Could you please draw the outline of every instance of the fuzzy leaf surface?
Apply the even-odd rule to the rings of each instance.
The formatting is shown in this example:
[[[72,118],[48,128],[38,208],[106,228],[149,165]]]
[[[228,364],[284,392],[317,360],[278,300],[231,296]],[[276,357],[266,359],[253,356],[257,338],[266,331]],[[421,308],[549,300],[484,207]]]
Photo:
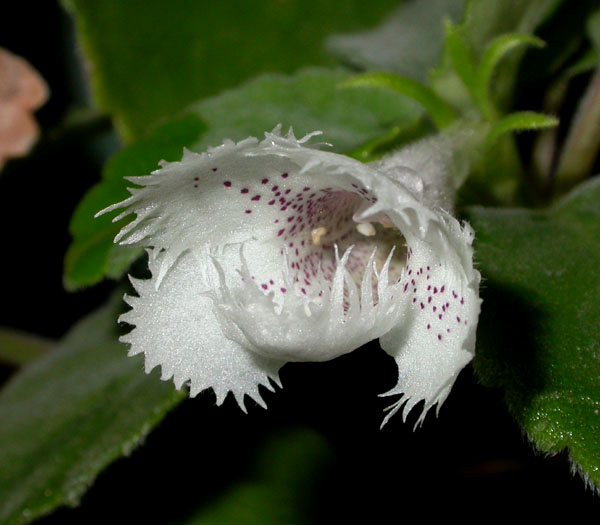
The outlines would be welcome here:
[[[600,178],[596,177],[570,194],[554,208],[545,211],[471,208],[467,216],[476,232],[476,252],[484,282],[482,315],[479,326],[475,368],[485,385],[504,388],[507,403],[514,416],[536,446],[544,452],[553,453],[566,449],[585,479],[600,487],[600,340],[597,335],[600,319]]]

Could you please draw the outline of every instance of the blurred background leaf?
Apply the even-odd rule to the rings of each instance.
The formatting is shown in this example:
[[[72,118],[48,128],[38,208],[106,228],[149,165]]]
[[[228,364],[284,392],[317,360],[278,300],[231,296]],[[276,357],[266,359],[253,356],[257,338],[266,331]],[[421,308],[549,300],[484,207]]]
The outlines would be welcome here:
[[[55,344],[53,341],[31,334],[6,327],[0,327],[0,362],[2,362],[16,366],[21,366],[26,364],[35,360],[54,348]]]
[[[357,33],[334,35],[327,38],[326,47],[346,63],[358,68],[368,70],[378,70],[397,73],[421,82],[425,82],[431,69],[439,63],[442,53],[444,37],[443,19],[447,18],[456,22],[462,19],[464,12],[465,0],[409,0],[402,3],[375,28]]]
[[[225,493],[205,507],[183,520],[181,524],[200,525],[252,524],[261,525],[299,525],[318,521],[315,505],[315,494],[324,470],[331,464],[333,457],[331,448],[323,437],[314,431],[306,428],[288,428],[269,435],[260,446],[253,460],[254,464],[247,479],[235,484]]]
[[[236,85],[245,79],[263,72],[279,72],[290,73],[305,65],[331,65],[335,61],[323,50],[323,40],[330,32],[356,30],[376,23],[396,5],[396,0],[384,0],[369,4],[359,0],[337,0],[326,2],[315,0],[268,0],[250,3],[243,0],[220,2],[190,2],[186,0],[130,0],[126,2],[119,0],[64,0],[75,14],[81,41],[91,66],[92,81],[96,98],[101,107],[115,117],[120,130],[127,139],[144,135],[162,119],[171,117],[190,103]]]

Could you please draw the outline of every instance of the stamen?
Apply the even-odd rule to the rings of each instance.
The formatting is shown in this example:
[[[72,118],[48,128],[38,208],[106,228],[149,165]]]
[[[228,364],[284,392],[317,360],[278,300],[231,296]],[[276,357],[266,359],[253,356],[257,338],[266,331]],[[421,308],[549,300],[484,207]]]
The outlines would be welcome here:
[[[320,246],[321,244],[321,238],[325,236],[327,234],[327,230],[326,228],[322,226],[312,230],[311,235],[313,244],[316,246]]]
[[[394,228],[395,226],[391,220],[387,215],[383,215],[379,221],[380,224],[385,228]]]
[[[357,224],[356,228],[359,233],[368,237],[376,235],[376,231],[374,226],[371,223],[367,222],[365,223],[361,223]]]

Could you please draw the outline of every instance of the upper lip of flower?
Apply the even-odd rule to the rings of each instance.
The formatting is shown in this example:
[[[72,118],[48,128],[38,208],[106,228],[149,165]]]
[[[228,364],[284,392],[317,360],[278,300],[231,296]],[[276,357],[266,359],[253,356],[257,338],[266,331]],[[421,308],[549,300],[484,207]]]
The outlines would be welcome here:
[[[257,384],[270,387],[269,378],[278,382],[277,370],[287,361],[332,359],[380,336],[383,349],[395,357],[399,367],[399,385],[389,393],[405,395],[392,406],[391,415],[404,404],[405,414],[422,398],[425,402],[422,418],[429,407],[444,400],[458,372],[471,359],[480,300],[477,292],[479,276],[472,263],[472,232],[445,212],[427,208],[404,185],[373,166],[307,146],[310,135],[298,141],[291,132],[283,138],[277,128],[260,143],[252,137],[236,144],[230,141],[201,155],[186,151],[181,162],[167,163],[151,175],[129,179],[144,188],[130,190],[132,197],[99,213],[126,208],[115,220],[133,212],[137,217],[118,234],[117,242],[148,246],[151,281],[133,281],[139,297],[126,297],[133,309],[120,318],[136,326],[123,340],[131,344],[131,353],[146,352],[147,369],[162,364],[163,380],[173,376],[177,387],[189,381],[192,395],[212,386],[220,403],[231,390],[242,407],[245,393],[262,404]],[[413,177],[419,165],[406,166]]]

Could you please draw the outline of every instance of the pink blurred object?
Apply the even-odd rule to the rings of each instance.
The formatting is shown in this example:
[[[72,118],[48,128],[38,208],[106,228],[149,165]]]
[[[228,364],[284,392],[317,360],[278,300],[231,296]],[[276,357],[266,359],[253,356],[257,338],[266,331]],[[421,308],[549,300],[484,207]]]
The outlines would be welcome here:
[[[22,156],[29,151],[39,136],[39,127],[33,116],[33,112],[47,101],[49,94],[48,86],[42,78],[31,66],[27,61],[0,47],[0,170],[8,158]]]

